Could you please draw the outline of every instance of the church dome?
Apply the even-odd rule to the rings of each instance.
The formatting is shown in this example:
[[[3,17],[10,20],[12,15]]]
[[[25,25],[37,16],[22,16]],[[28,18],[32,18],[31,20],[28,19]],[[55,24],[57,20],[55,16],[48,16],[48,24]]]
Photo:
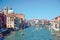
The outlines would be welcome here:
[[[8,9],[8,13],[14,13],[14,12],[11,7],[9,11]]]
[[[13,10],[8,10],[8,13],[14,13]]]

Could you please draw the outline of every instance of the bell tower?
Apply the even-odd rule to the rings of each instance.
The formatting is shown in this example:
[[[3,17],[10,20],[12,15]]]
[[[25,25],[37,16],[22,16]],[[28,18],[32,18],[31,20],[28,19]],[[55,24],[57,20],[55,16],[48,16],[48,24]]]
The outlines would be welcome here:
[[[5,15],[8,14],[8,8],[5,6],[3,10],[3,11]]]

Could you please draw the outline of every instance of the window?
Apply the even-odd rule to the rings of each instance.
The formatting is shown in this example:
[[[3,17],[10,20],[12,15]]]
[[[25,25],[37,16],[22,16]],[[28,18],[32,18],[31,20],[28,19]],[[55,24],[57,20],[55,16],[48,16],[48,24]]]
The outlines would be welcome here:
[[[8,21],[9,23],[9,18]]]
[[[9,25],[9,22],[8,23]]]
[[[58,24],[55,24],[55,28],[58,28],[57,25]]]
[[[13,21],[13,19],[10,20]]]
[[[6,7],[5,10],[7,10]]]
[[[11,24],[10,27],[12,27]]]
[[[7,27],[9,28],[9,24]]]

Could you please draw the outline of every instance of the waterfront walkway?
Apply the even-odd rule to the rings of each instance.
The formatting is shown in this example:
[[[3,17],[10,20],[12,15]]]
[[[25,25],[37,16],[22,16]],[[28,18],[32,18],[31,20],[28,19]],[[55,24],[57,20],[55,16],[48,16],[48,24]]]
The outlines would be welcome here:
[[[49,30],[47,30],[44,28],[39,28],[37,31],[35,27],[31,27],[29,28],[23,29],[22,31],[18,30],[20,31],[11,32],[11,34],[6,36],[4,39],[5,40],[53,40],[53,38]]]

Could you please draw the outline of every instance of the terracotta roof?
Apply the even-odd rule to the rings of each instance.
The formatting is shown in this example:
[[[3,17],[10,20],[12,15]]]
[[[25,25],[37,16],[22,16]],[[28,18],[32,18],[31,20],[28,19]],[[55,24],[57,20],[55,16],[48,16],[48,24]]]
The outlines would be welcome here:
[[[6,17],[15,17],[19,19],[22,18],[24,18],[24,15],[22,14],[16,14],[12,13],[10,14],[6,14]]]
[[[11,13],[13,14],[6,14],[6,17],[15,17],[15,14]]]
[[[22,18],[25,16],[23,14],[14,14],[17,16],[15,17]]]
[[[55,19],[60,18],[60,16],[56,16],[58,17],[55,17]]]

